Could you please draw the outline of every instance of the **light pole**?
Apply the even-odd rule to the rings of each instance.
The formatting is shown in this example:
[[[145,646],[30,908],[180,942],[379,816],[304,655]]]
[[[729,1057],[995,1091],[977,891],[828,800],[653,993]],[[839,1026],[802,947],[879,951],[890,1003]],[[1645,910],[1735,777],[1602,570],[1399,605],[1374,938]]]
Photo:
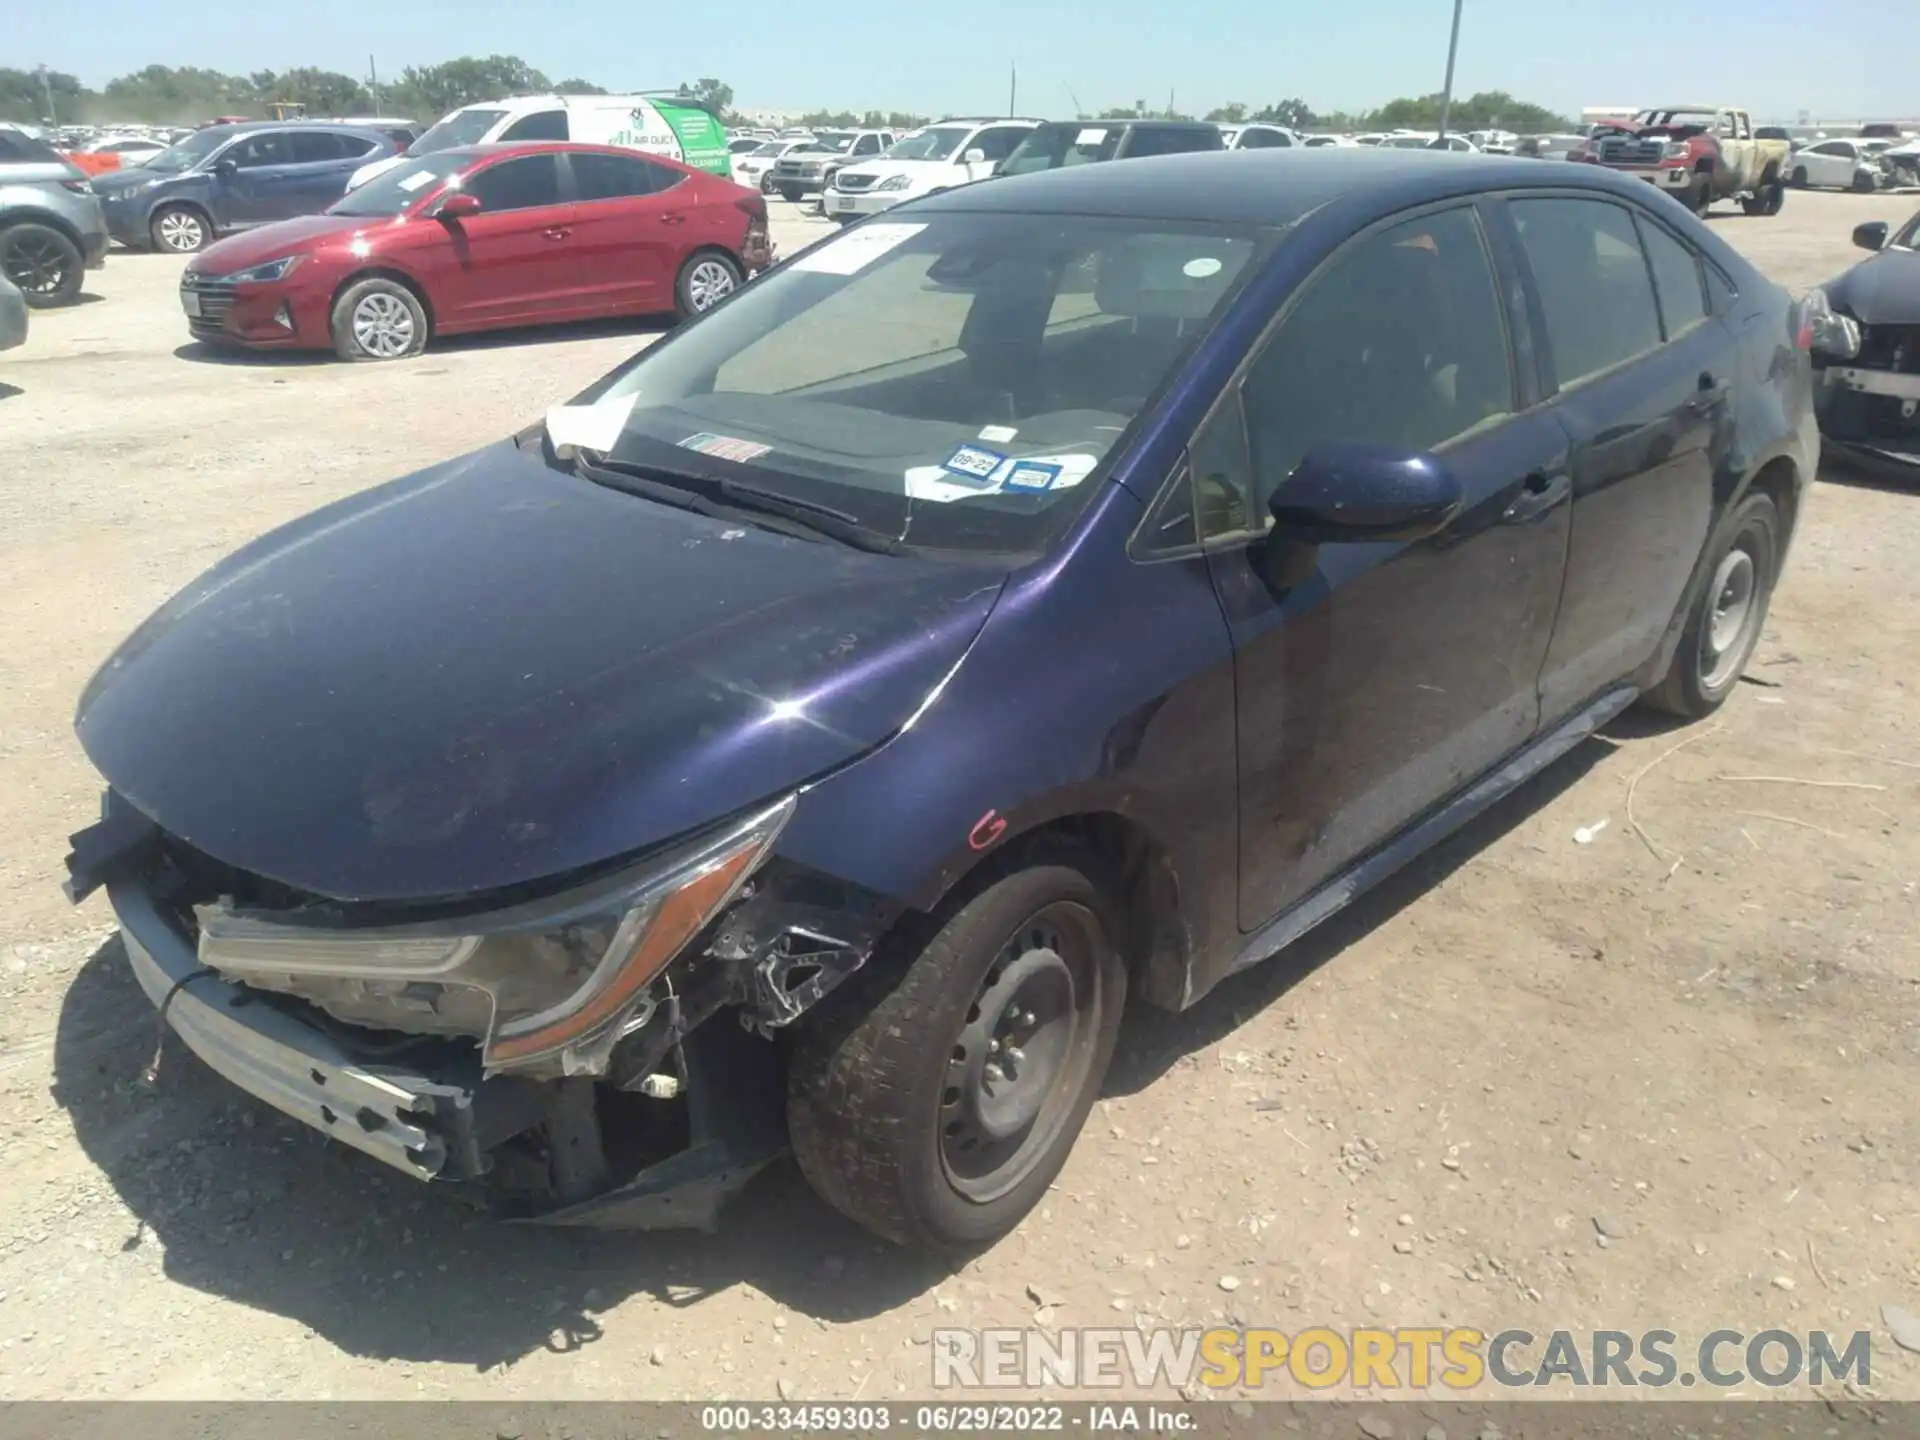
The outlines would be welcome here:
[[[1454,0],[1452,26],[1439,122],[1439,137],[1444,140],[1448,130],[1463,4],[1463,0]]]
[[[40,80],[47,113],[49,126],[58,127],[58,117],[51,90],[48,67],[44,63],[37,66],[37,73]]]

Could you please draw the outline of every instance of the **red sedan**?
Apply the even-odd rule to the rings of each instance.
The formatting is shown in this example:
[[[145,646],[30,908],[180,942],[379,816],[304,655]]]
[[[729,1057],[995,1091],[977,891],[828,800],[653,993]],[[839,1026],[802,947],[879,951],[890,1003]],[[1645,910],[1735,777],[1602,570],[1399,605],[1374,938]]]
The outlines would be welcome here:
[[[232,236],[195,255],[181,280],[181,300],[195,338],[265,349],[332,349],[348,360],[390,360],[420,352],[432,336],[614,315],[703,312],[772,261],[765,202],[758,193],[660,156],[607,147],[560,143],[461,146],[410,159],[348,194],[324,214],[271,224]]]

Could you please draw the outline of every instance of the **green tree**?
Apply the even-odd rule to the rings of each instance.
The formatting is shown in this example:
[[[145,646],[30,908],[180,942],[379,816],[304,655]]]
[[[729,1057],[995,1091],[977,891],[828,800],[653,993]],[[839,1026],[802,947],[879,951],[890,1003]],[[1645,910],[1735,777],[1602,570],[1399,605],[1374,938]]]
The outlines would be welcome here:
[[[151,65],[140,71],[111,80],[103,89],[97,108],[101,117],[113,121],[142,121],[156,123],[196,124],[221,114],[256,114],[260,95],[252,79],[203,68]]]
[[[717,78],[705,77],[690,85],[683,82],[680,86],[676,99],[706,110],[717,119],[721,119],[731,106],[734,95],[733,88]]]
[[[75,77],[64,72],[48,71],[43,85],[42,76],[36,71],[0,67],[0,120],[13,120],[31,124],[56,119],[61,123],[70,123],[80,118],[93,96]],[[49,115],[47,101],[50,92],[53,110]]]
[[[372,108],[372,97],[361,82],[349,75],[301,66],[275,77],[269,71],[252,77],[263,106],[274,101],[304,104],[309,117],[318,118],[364,113]]]
[[[407,67],[385,97],[388,109],[429,121],[468,104],[499,100],[518,94],[547,92],[554,88],[546,75],[517,57],[496,55],[487,57],[464,57],[427,67]]]
[[[583,79],[575,78],[558,82],[554,88],[559,93],[565,95],[604,95],[609,93],[605,88]]]
[[[1296,130],[1314,129],[1322,122],[1302,99],[1291,98],[1263,108],[1252,115],[1252,119],[1271,122]]]
[[[1226,124],[1243,124],[1248,118],[1248,108],[1244,103],[1234,102],[1209,111],[1204,118],[1209,121]],[[1259,118],[1266,118],[1263,113]]]
[[[1517,100],[1508,92],[1484,92],[1463,98],[1455,97],[1449,116],[1449,129],[1456,131],[1497,128],[1527,133],[1570,129],[1571,121],[1543,107]],[[1430,130],[1438,127],[1443,98],[1437,93],[1425,96],[1397,98],[1362,118],[1365,129],[1401,128]]]

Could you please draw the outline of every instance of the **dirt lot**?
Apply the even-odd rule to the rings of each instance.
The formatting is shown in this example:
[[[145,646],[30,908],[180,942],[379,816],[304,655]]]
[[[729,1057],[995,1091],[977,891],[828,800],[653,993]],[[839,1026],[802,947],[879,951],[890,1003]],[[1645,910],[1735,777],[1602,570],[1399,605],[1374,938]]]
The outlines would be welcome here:
[[[1281,960],[1232,982],[1184,1017],[1137,1016],[1102,1101],[1054,1195],[1016,1235],[958,1273],[881,1248],[812,1200],[790,1166],[757,1181],[718,1236],[571,1235],[492,1227],[244,1099],[175,1048],[158,1096],[134,1083],[153,1047],[153,1012],[129,979],[103,899],[73,911],[57,891],[66,834],[93,818],[98,784],[69,730],[73,701],[93,668],[141,617],[226,550],[305,509],[500,436],[647,341],[646,326],[612,325],[448,345],[397,367],[223,359],[189,343],[174,295],[179,260],[116,253],[80,308],[36,316],[29,346],[0,357],[0,1173],[0,1396],[59,1397],[891,1397],[927,1393],[933,1326],[1030,1323],[1040,1299],[1051,1323],[1470,1324],[1481,1328],[1872,1329],[1874,1392],[1920,1399],[1920,1357],[1894,1345],[1881,1306],[1920,1310],[1920,891],[1920,700],[1907,670],[1920,650],[1920,496],[1826,478],[1814,493],[1750,683],[1711,726],[1668,732],[1629,718]],[[1902,217],[1911,199],[1794,194],[1780,218],[1715,222],[1780,282],[1806,286],[1844,267],[1853,223]],[[783,248],[819,222],[775,221]]]

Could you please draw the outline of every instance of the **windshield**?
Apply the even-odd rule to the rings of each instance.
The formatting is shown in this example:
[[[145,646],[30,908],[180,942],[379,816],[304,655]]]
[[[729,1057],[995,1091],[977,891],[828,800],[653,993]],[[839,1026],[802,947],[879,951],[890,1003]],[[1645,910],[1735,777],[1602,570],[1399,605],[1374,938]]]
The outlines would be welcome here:
[[[1912,250],[1920,250],[1920,213],[1917,214],[1898,232],[1889,240],[1888,247]]]
[[[481,142],[493,127],[505,118],[506,112],[500,109],[469,109],[456,112],[432,126],[407,149],[411,155],[431,154],[448,148]]]
[[[1001,174],[1010,175],[1028,173],[1111,159],[1116,152],[1123,133],[1123,127],[1070,123],[1040,125],[1017,146],[1001,169]]]
[[[732,480],[836,510],[913,547],[1029,553],[1041,550],[1084,504],[1101,461],[1187,356],[1256,248],[1257,230],[1213,224],[992,212],[936,214],[914,223],[875,222],[813,247],[585,393],[580,411],[618,428],[597,445],[627,464]]]
[[[405,211],[448,175],[474,162],[474,155],[441,153],[425,157],[410,157],[358,188],[351,191],[326,212],[333,215],[383,218],[397,216]]]
[[[197,132],[145,161],[139,168],[164,173],[181,173],[207,158],[232,138],[230,133],[216,129]]]
[[[820,134],[800,148],[843,153],[849,149],[856,138],[852,132]]]
[[[916,132],[903,138],[886,151],[886,158],[897,160],[927,160],[936,161],[948,159],[972,132],[970,127],[935,127]]]
[[[749,152],[750,156],[778,157],[794,146],[796,142],[788,141],[761,142],[756,148]]]

